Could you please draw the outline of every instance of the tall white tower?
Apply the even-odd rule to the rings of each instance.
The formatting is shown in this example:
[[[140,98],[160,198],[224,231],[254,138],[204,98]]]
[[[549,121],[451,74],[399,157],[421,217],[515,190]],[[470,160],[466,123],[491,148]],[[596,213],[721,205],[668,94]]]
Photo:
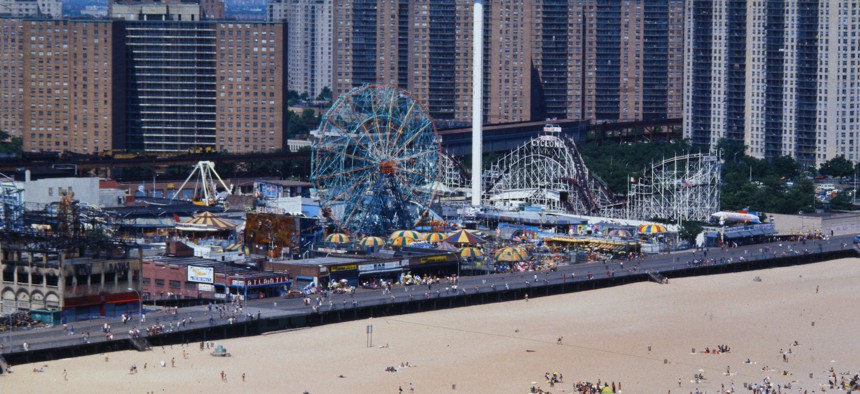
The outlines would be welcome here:
[[[482,190],[482,182],[481,178],[482,164],[482,103],[483,55],[483,0],[474,0],[473,27],[473,67],[472,71],[473,85],[472,91],[473,95],[472,102],[472,188],[471,205],[476,207],[481,204]]]

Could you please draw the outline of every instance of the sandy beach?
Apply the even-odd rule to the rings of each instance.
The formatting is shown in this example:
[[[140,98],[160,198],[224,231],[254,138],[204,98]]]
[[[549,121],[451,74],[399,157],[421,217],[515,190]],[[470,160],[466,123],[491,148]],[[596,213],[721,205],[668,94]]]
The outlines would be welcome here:
[[[722,385],[744,391],[743,383],[760,383],[767,376],[780,385],[793,381],[793,388],[822,392],[831,368],[837,373],[860,370],[860,334],[860,310],[856,306],[860,259],[845,259],[804,266],[682,279],[671,279],[669,284],[642,283],[601,290],[435,312],[372,319],[254,337],[216,342],[226,347],[232,357],[213,358],[196,343],[187,348],[177,345],[141,353],[132,351],[14,366],[14,373],[0,376],[0,388],[9,393],[51,392],[56,393],[90,392],[169,393],[185,392],[374,393],[410,393],[410,382],[416,393],[528,393],[532,382],[554,393],[570,392],[576,380],[619,382],[623,393],[718,392]],[[564,382],[551,387],[544,379],[545,372],[563,373]],[[730,346],[729,353],[704,354],[705,347]],[[373,325],[373,347],[367,347],[366,325]],[[706,379],[696,383],[693,378],[700,370]],[[131,375],[130,365],[136,364],[139,372]],[[385,372],[390,365],[398,371]]]

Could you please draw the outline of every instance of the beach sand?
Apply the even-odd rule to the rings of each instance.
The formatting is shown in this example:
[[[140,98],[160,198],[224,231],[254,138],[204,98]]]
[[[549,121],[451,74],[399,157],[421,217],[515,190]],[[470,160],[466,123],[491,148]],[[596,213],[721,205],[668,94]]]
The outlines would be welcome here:
[[[181,392],[378,393],[409,393],[410,382],[416,393],[528,393],[532,382],[554,393],[570,392],[575,380],[620,382],[623,393],[717,392],[721,384],[742,391],[744,382],[760,383],[766,375],[778,383],[820,392],[830,370],[857,372],[860,367],[860,310],[856,306],[860,259],[843,259],[814,265],[671,280],[669,284],[641,283],[587,292],[433,312],[371,319],[248,338],[219,341],[233,356],[219,359],[199,350],[199,343],[141,352],[130,351],[14,366],[14,373],[0,376],[0,388],[9,393],[47,392],[58,393],[90,392],[169,393]],[[543,379],[545,371],[564,375],[564,383],[550,387]],[[703,354],[704,347],[731,346],[729,354]],[[373,347],[367,347],[366,325],[373,325]],[[706,379],[696,384],[692,377],[701,369]],[[139,373],[129,374],[130,365],[137,364]],[[784,362],[779,350],[792,351]],[[228,381],[222,382],[220,372],[225,371]],[[44,373],[31,372],[38,367],[44,367]],[[384,371],[393,365],[398,372]],[[403,361],[414,367],[399,367]]]

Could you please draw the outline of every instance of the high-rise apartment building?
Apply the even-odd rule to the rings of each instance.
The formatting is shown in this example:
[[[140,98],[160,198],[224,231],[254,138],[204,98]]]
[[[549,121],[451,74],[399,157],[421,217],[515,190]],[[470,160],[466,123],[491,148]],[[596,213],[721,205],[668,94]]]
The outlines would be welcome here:
[[[18,18],[25,17],[51,18],[56,19],[62,18],[62,4],[61,0],[0,0],[0,18],[5,16]]]
[[[744,142],[751,156],[762,158],[792,156],[804,165],[816,165],[840,155],[854,161],[860,160],[860,86],[854,82],[860,75],[860,63],[856,55],[860,46],[860,3],[846,0],[830,1],[806,0],[763,1],[753,2],[730,0],[722,2],[691,2],[686,9],[685,87],[684,134],[697,146],[712,147],[722,138]]]
[[[156,2],[149,0],[114,0],[109,3],[110,9],[109,13],[112,17],[127,20],[183,20],[187,21],[198,20],[223,20],[225,16],[225,5],[223,0],[160,0]]]
[[[0,18],[0,129],[13,136],[21,137],[23,128],[23,106],[24,42],[30,39],[25,40],[23,27],[24,21],[20,19],[12,19]]]
[[[216,124],[217,149],[233,152],[253,152],[262,151],[271,152],[282,148],[286,140],[287,109],[286,90],[287,73],[285,57],[286,29],[284,23],[251,22],[241,23],[218,22],[212,24],[217,36],[215,75],[217,79]]]
[[[287,56],[288,70],[288,89],[315,97],[326,87],[331,88],[332,66],[332,0],[279,0],[267,3],[267,16],[269,21],[285,21],[288,29],[288,44],[289,52]]]
[[[284,54],[286,35],[283,23],[254,22],[240,23],[174,20],[139,20],[121,21],[0,19],[0,49],[0,76],[0,127],[14,135],[21,135],[26,151],[64,151],[94,153],[114,149],[127,149],[132,151],[177,152],[206,147],[233,152],[273,151],[282,148],[286,111]]]
[[[121,48],[122,36],[111,21],[25,20],[18,23],[20,37],[26,37],[13,55],[22,54],[19,63],[23,72],[9,75],[11,79],[18,79],[21,87],[20,122],[19,132],[23,140],[23,149],[30,151],[70,151],[93,153],[116,147],[124,142],[123,80],[124,66],[122,57],[116,58],[117,48]],[[4,85],[4,94],[10,93]]]
[[[501,0],[484,3],[484,122],[493,123],[539,120],[549,117],[598,121],[625,121],[681,118],[682,96],[684,0]],[[417,1],[362,0],[335,3],[333,92],[340,94],[363,84],[395,84],[412,92],[435,119],[471,120],[471,62],[472,2],[465,0],[429,0]]]

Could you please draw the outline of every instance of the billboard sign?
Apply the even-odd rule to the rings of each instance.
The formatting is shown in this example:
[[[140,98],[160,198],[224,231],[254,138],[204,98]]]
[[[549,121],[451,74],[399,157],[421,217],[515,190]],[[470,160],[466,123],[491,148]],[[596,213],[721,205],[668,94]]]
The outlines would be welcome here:
[[[195,282],[208,283],[210,284],[214,282],[214,267],[208,267],[188,266],[187,273],[187,281],[191,282]]]

